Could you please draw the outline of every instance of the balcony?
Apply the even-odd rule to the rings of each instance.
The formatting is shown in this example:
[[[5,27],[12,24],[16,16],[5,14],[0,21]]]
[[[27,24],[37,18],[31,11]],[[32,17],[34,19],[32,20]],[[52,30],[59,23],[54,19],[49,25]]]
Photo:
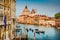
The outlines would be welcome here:
[[[0,21],[0,25],[4,25],[4,21],[2,21],[4,20]],[[6,25],[7,23],[7,25],[12,23],[10,22],[12,21],[7,21]]]

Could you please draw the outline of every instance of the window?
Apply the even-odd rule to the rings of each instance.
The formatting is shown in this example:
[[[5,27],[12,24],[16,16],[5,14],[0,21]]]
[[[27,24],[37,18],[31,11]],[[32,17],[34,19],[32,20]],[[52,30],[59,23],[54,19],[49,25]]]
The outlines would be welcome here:
[[[0,0],[0,2],[3,2],[3,0]]]
[[[5,5],[8,6],[9,4],[9,0],[5,0]]]
[[[15,24],[15,19],[13,17],[13,24]]]
[[[3,13],[0,12],[0,20],[2,23],[3,19]]]
[[[3,0],[0,0],[0,4],[4,3],[3,2]]]
[[[3,17],[3,12],[0,12],[0,17]]]
[[[3,9],[3,7],[4,6],[0,5],[0,9]]]

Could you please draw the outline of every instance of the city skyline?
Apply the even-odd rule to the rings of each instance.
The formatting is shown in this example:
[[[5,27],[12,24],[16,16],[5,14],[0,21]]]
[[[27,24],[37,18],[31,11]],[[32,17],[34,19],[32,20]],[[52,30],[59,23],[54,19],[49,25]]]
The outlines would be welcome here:
[[[60,12],[60,8],[58,7],[60,7],[59,3],[60,5],[60,0],[16,0],[16,14],[17,18],[21,13],[22,15],[22,11],[23,11],[25,6],[27,5],[27,6],[31,13],[32,9],[36,9],[38,14],[45,15],[50,16],[48,17],[53,17],[55,13]]]

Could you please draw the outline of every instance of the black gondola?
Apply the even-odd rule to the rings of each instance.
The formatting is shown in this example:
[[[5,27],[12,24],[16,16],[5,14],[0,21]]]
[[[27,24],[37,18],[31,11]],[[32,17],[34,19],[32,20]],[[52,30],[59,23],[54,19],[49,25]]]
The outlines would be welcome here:
[[[28,30],[33,30],[31,28]]]
[[[38,29],[35,29],[35,31],[38,31]]]
[[[16,32],[19,32],[23,29],[16,29]]]
[[[38,34],[41,32],[36,32]]]
[[[33,32],[34,30],[30,28],[29,30]]]
[[[16,28],[20,28],[20,26],[16,26]]]
[[[42,31],[39,31],[39,32],[44,34],[46,32]]]

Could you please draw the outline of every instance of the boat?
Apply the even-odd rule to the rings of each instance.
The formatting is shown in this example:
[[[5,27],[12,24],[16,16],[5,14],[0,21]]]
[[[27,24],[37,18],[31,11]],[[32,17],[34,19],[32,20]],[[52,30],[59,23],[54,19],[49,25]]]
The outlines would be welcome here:
[[[41,33],[45,34],[45,31],[38,31]]]
[[[16,32],[19,32],[23,29],[16,29]]]
[[[35,31],[40,31],[37,29],[35,29]]]

